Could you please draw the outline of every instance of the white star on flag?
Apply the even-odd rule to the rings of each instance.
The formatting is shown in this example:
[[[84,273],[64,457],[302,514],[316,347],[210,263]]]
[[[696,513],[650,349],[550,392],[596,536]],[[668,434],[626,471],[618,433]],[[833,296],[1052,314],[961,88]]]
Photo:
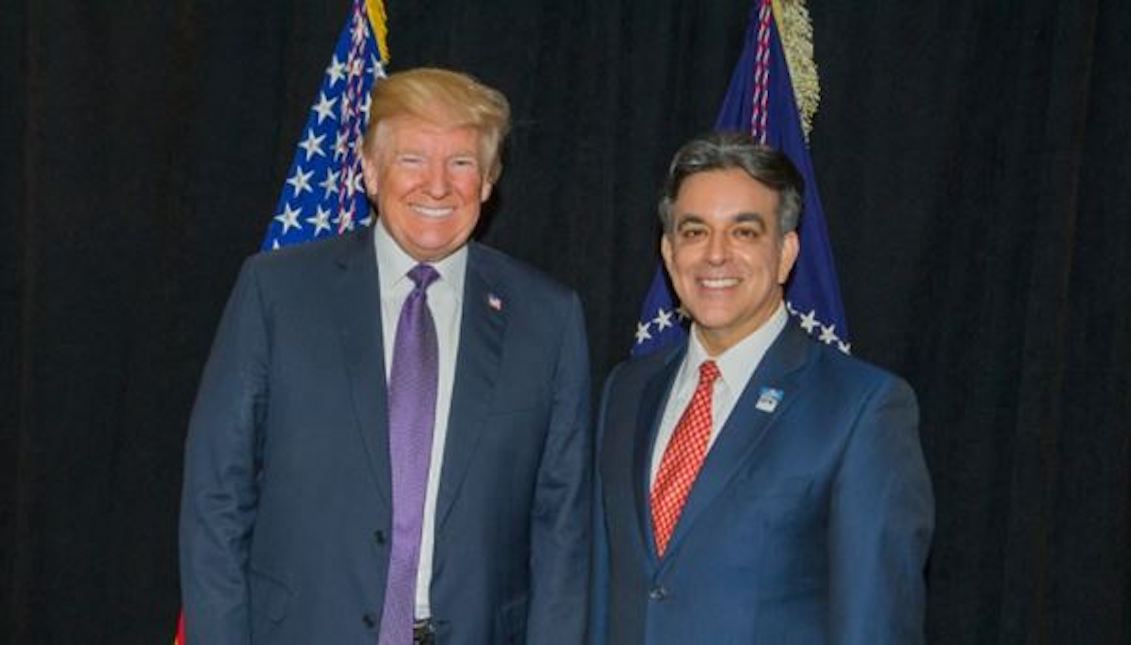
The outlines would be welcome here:
[[[286,180],[286,183],[292,186],[296,197],[302,194],[303,190],[313,191],[309,183],[314,171],[304,172],[301,167],[296,166],[294,174]]]
[[[635,335],[637,345],[653,338],[649,332],[649,323],[638,322],[637,329]]]
[[[657,316],[651,320],[657,325],[657,332],[661,332],[665,329],[673,325],[672,319],[672,312],[661,308],[657,312]]]
[[[313,217],[306,219],[306,222],[314,225],[315,229],[313,235],[315,236],[319,235],[322,230],[331,231],[330,220],[330,212],[320,205],[316,207],[316,213]]]
[[[318,116],[318,124],[321,125],[323,121],[327,118],[335,119],[334,110],[334,106],[337,101],[337,96],[329,100],[324,93],[320,93],[319,101],[311,109],[316,112]]]
[[[364,71],[364,62],[360,60],[354,60],[349,67],[349,76],[361,76]]]
[[[376,78],[384,78],[386,75],[382,63],[376,56],[370,55],[369,61],[370,65],[367,72]]]
[[[363,99],[360,109],[362,114],[368,119],[369,114],[371,105],[371,95],[366,95]]]
[[[352,198],[355,193],[355,172],[353,168],[345,169],[346,175],[342,182],[345,192],[345,196],[348,198]]]
[[[334,160],[337,161],[348,153],[350,146],[347,132],[337,132],[334,150]]]
[[[325,156],[321,146],[322,142],[326,136],[325,134],[315,136],[313,129],[308,129],[308,133],[306,138],[297,146],[305,151],[305,159],[308,163],[312,156]]]
[[[349,201],[345,207],[340,212],[338,218],[332,221],[338,228],[339,233],[347,231],[353,230],[356,223],[355,214],[357,212],[353,201]],[[365,211],[368,212],[368,207]]]
[[[352,37],[354,42],[357,43],[364,41],[369,33],[366,25],[363,21],[355,20],[353,27]]]
[[[327,167],[325,177],[318,185],[324,192],[327,197],[333,193],[338,193],[338,183],[341,172],[333,170],[331,167]]]
[[[284,203],[284,211],[275,216],[274,220],[279,221],[283,226],[283,234],[285,235],[288,230],[292,228],[301,229],[301,225],[298,218],[301,214],[301,208],[297,208],[293,209],[289,203]]]
[[[331,88],[346,77],[346,64],[338,59],[336,55],[333,55],[331,64],[327,68],[326,73],[329,79],[329,84]]]
[[[816,314],[815,310],[810,310],[807,314],[801,315],[799,319],[799,324],[806,332],[811,334],[817,326]]]
[[[821,325],[821,331],[818,340],[826,344],[831,344],[839,339],[837,338],[835,332],[835,324],[827,326]]]

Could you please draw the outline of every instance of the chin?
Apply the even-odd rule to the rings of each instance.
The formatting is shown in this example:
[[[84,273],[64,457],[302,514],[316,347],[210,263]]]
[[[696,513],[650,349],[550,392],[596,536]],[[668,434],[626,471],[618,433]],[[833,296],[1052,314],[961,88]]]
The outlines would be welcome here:
[[[706,311],[698,311],[690,310],[693,319],[701,327],[707,330],[719,330],[731,328],[738,324],[737,317],[728,312]]]

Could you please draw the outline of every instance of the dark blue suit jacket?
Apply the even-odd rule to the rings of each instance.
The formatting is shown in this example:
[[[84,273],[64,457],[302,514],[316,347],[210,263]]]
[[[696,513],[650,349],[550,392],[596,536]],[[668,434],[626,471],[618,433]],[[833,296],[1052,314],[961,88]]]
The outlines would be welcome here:
[[[385,376],[377,269],[371,233],[367,232],[253,257],[246,262],[226,309],[200,387],[187,440],[180,528],[181,576],[189,642],[209,644],[374,643],[380,620],[390,542],[391,507]],[[440,643],[577,643],[584,633],[591,509],[587,350],[580,304],[575,294],[516,261],[474,243],[469,248],[460,343],[437,507],[431,605]]]
[[[650,521],[649,466],[659,418],[686,348],[621,364],[607,380],[600,416],[592,641],[611,645],[648,644],[913,644],[922,642],[925,598],[923,571],[933,525],[933,499],[917,433],[917,408],[913,392],[903,380],[809,339],[791,322],[776,340],[748,383],[705,461],[663,559],[657,558]],[[782,391],[781,400],[771,412],[758,409],[765,387]]]

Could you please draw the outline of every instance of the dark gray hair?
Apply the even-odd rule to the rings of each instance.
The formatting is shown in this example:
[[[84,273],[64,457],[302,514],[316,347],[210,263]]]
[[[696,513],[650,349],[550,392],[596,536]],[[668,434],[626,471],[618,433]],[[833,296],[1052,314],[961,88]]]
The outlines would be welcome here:
[[[697,173],[719,170],[741,169],[752,178],[778,193],[779,199],[777,210],[778,228],[781,235],[797,228],[803,205],[804,181],[797,169],[785,154],[759,142],[747,134],[732,132],[717,133],[713,132],[695,138],[682,146],[673,157],[659,203],[658,211],[664,233],[671,233],[673,225],[672,206],[685,179]]]

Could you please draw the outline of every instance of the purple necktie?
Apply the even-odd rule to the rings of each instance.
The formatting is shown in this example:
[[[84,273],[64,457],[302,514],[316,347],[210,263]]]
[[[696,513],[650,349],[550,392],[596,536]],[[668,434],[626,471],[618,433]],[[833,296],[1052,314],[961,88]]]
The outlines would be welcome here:
[[[391,372],[388,384],[389,418],[389,441],[391,464],[393,530],[379,641],[379,645],[407,645],[412,642],[416,581],[424,506],[430,461],[437,392],[438,366],[438,347],[435,326],[427,301],[426,289],[440,276],[431,265],[419,264],[407,273],[416,286],[406,298],[398,321]]]

